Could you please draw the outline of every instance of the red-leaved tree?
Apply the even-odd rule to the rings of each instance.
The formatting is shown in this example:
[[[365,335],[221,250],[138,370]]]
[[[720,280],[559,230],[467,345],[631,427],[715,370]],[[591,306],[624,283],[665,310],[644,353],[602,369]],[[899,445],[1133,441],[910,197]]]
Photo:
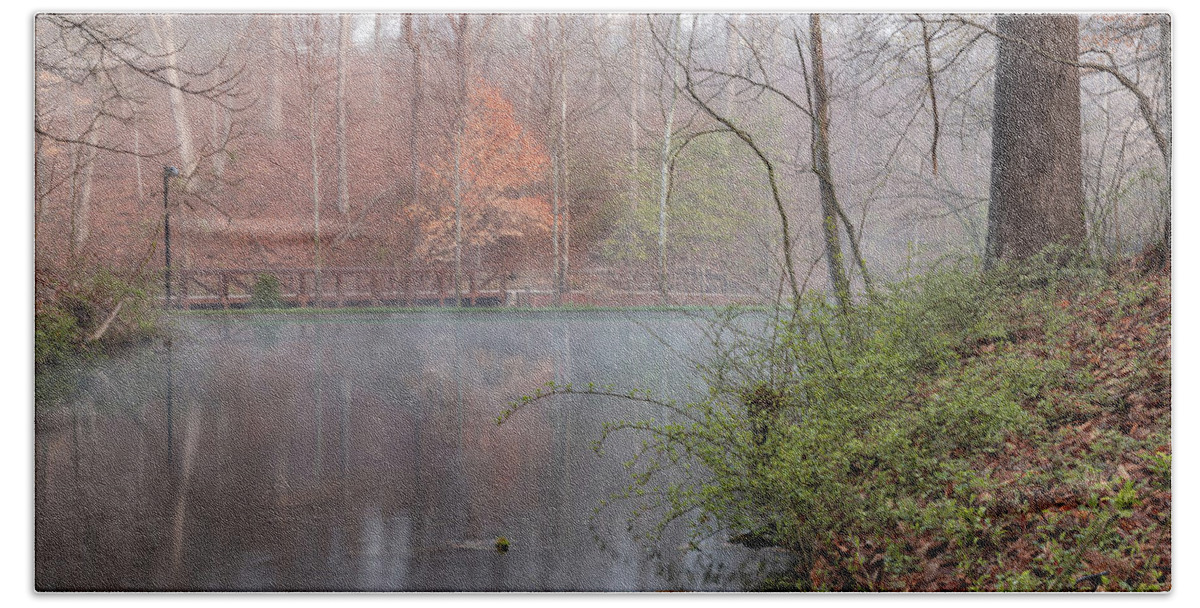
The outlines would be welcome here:
[[[446,262],[452,260],[456,245],[455,212],[452,193],[457,179],[462,193],[461,241],[456,244],[479,259],[487,247],[504,238],[531,238],[548,230],[551,220],[549,205],[544,198],[530,194],[538,183],[543,181],[549,162],[546,152],[515,120],[512,105],[496,87],[479,80],[469,93],[463,127],[458,141],[451,141],[446,152],[422,167],[431,177],[433,193],[429,204],[411,209],[412,219],[421,226],[417,253],[426,260]],[[455,151],[462,155],[456,164]]]

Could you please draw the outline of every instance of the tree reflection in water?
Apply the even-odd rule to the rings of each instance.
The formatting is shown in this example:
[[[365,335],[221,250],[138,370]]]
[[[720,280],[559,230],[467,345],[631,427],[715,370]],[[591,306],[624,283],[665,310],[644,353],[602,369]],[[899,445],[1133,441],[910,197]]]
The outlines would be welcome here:
[[[151,348],[72,372],[83,379],[68,396],[37,403],[36,577],[38,589],[355,590],[561,590],[740,589],[737,575],[712,578],[714,568],[733,573],[748,557],[756,568],[761,555],[716,543],[702,556],[682,552],[687,533],[681,527],[652,548],[630,538],[620,508],[605,511],[588,527],[594,506],[627,481],[621,464],[636,446],[636,437],[608,446],[602,458],[589,449],[605,421],[644,414],[629,404],[583,398],[551,400],[501,427],[495,417],[506,403],[550,381],[616,383],[680,395],[695,378],[672,349],[645,333],[646,324],[680,352],[691,352],[700,337],[693,320],[682,316],[572,313],[457,318],[433,315],[331,316],[298,321],[284,317],[184,318],[170,356]],[[165,376],[171,370],[171,418],[166,417]],[[504,555],[494,549],[499,535],[512,541]]]

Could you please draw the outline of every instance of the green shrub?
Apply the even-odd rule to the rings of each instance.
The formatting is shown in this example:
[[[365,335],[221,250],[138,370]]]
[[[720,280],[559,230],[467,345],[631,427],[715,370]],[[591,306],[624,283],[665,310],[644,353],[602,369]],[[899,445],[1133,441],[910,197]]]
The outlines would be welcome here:
[[[149,276],[121,277],[105,268],[76,275],[57,287],[52,298],[35,313],[35,366],[39,368],[60,363],[69,355],[121,346],[146,339],[157,332],[158,309]]]
[[[767,326],[766,336],[747,330],[734,309],[716,317],[709,332],[718,348],[702,370],[709,389],[704,399],[680,404],[643,393],[556,385],[509,407],[500,422],[528,403],[552,394],[595,393],[655,403],[670,413],[666,420],[628,420],[607,424],[597,448],[614,432],[643,434],[645,445],[628,463],[632,480],[617,497],[636,501],[634,528],[652,538],[677,518],[693,519],[697,538],[724,531],[748,546],[776,545],[792,550],[799,558],[797,589],[882,589],[908,575],[921,576],[923,562],[906,543],[929,534],[945,543],[945,559],[956,565],[958,580],[993,589],[1069,589],[1082,566],[1078,548],[1093,541],[1110,550],[1113,525],[1137,501],[1132,486],[1105,489],[1092,499],[1108,510],[1092,518],[1066,517],[1046,525],[1070,536],[1041,560],[1056,573],[1006,571],[995,563],[1007,530],[996,515],[1048,487],[1087,493],[1115,455],[1146,449],[1116,431],[1098,430],[1090,449],[1101,459],[1093,463],[1086,452],[1068,456],[1055,449],[1055,426],[1083,421],[1102,412],[1089,398],[1096,393],[1096,378],[1072,366],[1071,342],[1082,307],[1063,306],[1064,297],[1099,293],[1105,279],[1082,264],[1062,269],[1037,261],[1017,272],[1001,267],[983,275],[964,265],[949,267],[876,291],[845,316],[829,300],[810,299]],[[1012,441],[1027,441],[1045,450],[1037,455],[1050,468],[1019,472],[1018,479],[997,477],[979,467],[990,458],[1033,458],[1034,454],[1013,454]],[[1170,474],[1160,458],[1151,464],[1160,476]],[[1069,458],[1079,467],[1052,466],[1056,458]],[[884,555],[883,565],[863,560]],[[816,573],[839,572],[837,580]]]
[[[279,279],[273,275],[267,274],[259,274],[252,288],[251,298],[249,304],[249,308],[281,308],[283,304],[281,286]]]
[[[35,313],[35,369],[40,369],[47,365],[56,364],[66,359],[76,348],[80,340],[76,318],[62,309],[53,306]]]

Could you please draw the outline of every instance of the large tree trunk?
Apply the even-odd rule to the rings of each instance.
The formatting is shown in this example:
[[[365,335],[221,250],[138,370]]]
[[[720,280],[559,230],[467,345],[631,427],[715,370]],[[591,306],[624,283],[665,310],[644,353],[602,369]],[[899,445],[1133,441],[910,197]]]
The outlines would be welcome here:
[[[1023,260],[1054,244],[1078,251],[1086,241],[1086,227],[1083,209],[1080,86],[1079,68],[1050,58],[1075,61],[1078,55],[1079,23],[1075,15],[1003,15],[998,18],[997,31],[999,35],[995,81],[990,199],[985,264],[989,268],[998,260]]]

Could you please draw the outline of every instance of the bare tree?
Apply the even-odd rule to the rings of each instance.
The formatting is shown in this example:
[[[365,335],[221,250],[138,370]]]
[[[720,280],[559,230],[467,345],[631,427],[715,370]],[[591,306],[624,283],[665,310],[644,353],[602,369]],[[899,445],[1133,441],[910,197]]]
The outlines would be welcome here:
[[[373,34],[372,38],[373,52],[375,58],[372,71],[372,101],[377,104],[381,98],[381,79],[383,60],[382,60],[386,51],[385,47],[383,34],[384,24],[384,14],[378,13],[374,16],[373,23]]]
[[[664,124],[659,166],[658,229],[657,245],[658,253],[658,286],[661,300],[666,303],[668,299],[667,237],[668,201],[670,172],[672,155],[672,139],[679,87],[676,81],[677,64],[674,58],[679,54],[680,16],[676,15],[670,27],[669,35],[671,39],[670,48],[667,52],[664,67],[667,74],[664,81],[670,92],[670,99]]]
[[[409,14],[404,17],[404,37],[412,56],[411,77],[412,85],[410,93],[408,145],[410,177],[411,183],[410,206],[415,209],[420,207],[420,198],[421,176],[418,149],[418,139],[420,128],[420,116],[424,93],[423,84],[424,73],[423,62],[423,34],[421,28],[422,17]],[[412,248],[411,257],[414,262],[417,255],[418,223],[413,221],[411,237]]]
[[[567,131],[568,127],[567,114],[567,100],[568,96],[567,81],[568,50],[567,43],[567,20],[565,15],[558,15],[558,50],[559,82],[558,86],[559,104],[559,118],[557,132],[557,143],[555,157],[556,173],[554,200],[555,226],[561,225],[562,238],[561,255],[556,261],[555,301],[559,303],[569,287],[570,219],[569,175],[567,157]]]
[[[151,27],[163,56],[167,68],[164,72],[164,77],[170,85],[168,90],[175,127],[179,158],[181,163],[179,168],[184,181],[190,179],[198,164],[191,129],[186,99],[181,88],[182,82],[178,65],[178,50],[174,30],[173,17],[169,13],[150,18]]]
[[[552,22],[549,16],[535,17],[534,31],[531,37],[531,53],[538,65],[535,75],[535,84],[539,85],[542,101],[537,113],[545,128],[545,143],[551,154],[550,179],[551,225],[551,281],[554,304],[561,304],[566,284],[566,270],[564,266],[566,231],[565,219],[567,174],[566,169],[567,128],[566,103],[566,64],[567,54],[565,20],[560,18]]]
[[[628,179],[630,214],[628,225],[628,238],[631,243],[635,237],[636,227],[635,218],[640,197],[639,188],[639,135],[640,131],[639,118],[642,94],[644,86],[644,72],[642,64],[641,33],[639,26],[640,19],[632,15],[629,20],[629,46],[632,57],[633,80],[632,92],[629,97],[629,129],[630,133]]]
[[[311,15],[302,17],[296,17],[292,23],[292,48],[293,58],[303,93],[303,110],[307,128],[305,134],[308,146],[310,189],[313,223],[313,248],[315,305],[319,305],[322,293],[321,192],[321,169],[320,120],[327,82],[322,54],[325,44],[321,15]]]
[[[268,92],[268,127],[271,132],[278,132],[282,129],[283,121],[282,81],[284,68],[284,63],[282,59],[284,55],[284,43],[283,39],[284,27],[284,16],[278,13],[270,16],[270,46],[269,50],[271,66],[269,73]]]
[[[237,84],[241,72],[227,67],[227,52],[201,68],[180,65],[172,19],[97,15],[41,14],[36,19],[35,69],[37,76],[37,100],[35,106],[35,150],[37,171],[35,197],[35,239],[40,235],[39,226],[46,214],[46,198],[66,187],[70,192],[72,253],[82,247],[91,231],[93,188],[96,162],[116,155],[134,158],[136,174],[141,174],[141,160],[177,152],[187,168],[194,170],[199,160],[186,116],[186,99],[201,99],[219,109],[220,127],[226,124],[230,113],[245,109]],[[142,144],[143,111],[156,92],[166,92],[176,116],[177,135],[175,145]],[[71,151],[68,171],[47,159],[47,152],[65,149]],[[223,150],[230,130],[218,129],[207,148],[214,152]],[[135,186],[139,200],[143,195],[140,175]]]
[[[72,195],[71,216],[71,249],[72,259],[82,249],[89,233],[92,199],[93,178],[97,155],[98,129],[89,129],[83,143],[73,145],[73,163],[71,191]]]
[[[735,84],[756,94],[768,93],[800,112],[811,124],[811,171],[818,179],[822,212],[821,229],[831,286],[842,310],[848,312],[850,304],[850,290],[840,238],[839,222],[845,229],[855,261],[869,291],[873,283],[860,249],[855,228],[838,202],[833,182],[829,149],[829,105],[824,63],[824,49],[819,16],[813,14],[810,18],[810,38],[812,73],[810,77],[798,34],[793,31],[792,41],[795,46],[800,70],[804,76],[805,97],[798,99],[773,82],[763,53],[751,47],[754,67],[745,72],[691,65],[690,53],[687,60],[676,59],[686,66],[684,90],[695,105],[751,149],[767,171],[768,182],[782,229],[785,273],[794,298],[799,301],[800,290],[792,258],[792,238],[776,163],[748,129],[737,124],[734,118],[716,106],[717,95],[730,95],[729,88]],[[734,23],[728,22],[729,31],[746,40]],[[703,93],[700,87],[707,87],[708,93]],[[659,47],[665,46],[660,38]]]
[[[792,296],[794,306],[799,306],[801,297],[800,284],[796,274],[792,251],[792,234],[775,163],[757,141],[750,131],[739,126],[732,117],[726,116],[717,111],[712,102],[713,94],[700,91],[707,78],[698,78],[693,72],[700,72],[710,75],[718,72],[692,66],[692,55],[695,27],[687,49],[677,54],[671,53],[673,47],[651,26],[651,32],[659,49],[668,54],[672,61],[681,68],[683,79],[682,90],[697,107],[727,132],[731,133],[751,150],[765,171],[771,196],[780,224],[783,255],[783,272]]]
[[[462,306],[462,273],[463,251],[462,233],[463,217],[463,143],[468,107],[468,85],[471,69],[468,39],[470,26],[469,15],[463,14],[458,16],[448,16],[453,34],[454,62],[456,70],[456,84],[454,98],[453,144],[454,148],[453,201],[455,214],[454,233],[454,273],[453,277],[456,306]]]
[[[824,49],[820,16],[813,13],[810,17],[811,57],[812,69],[811,86],[812,154],[813,170],[819,181],[825,251],[825,255],[830,276],[830,283],[843,314],[848,314],[850,307],[850,288],[844,265],[844,258],[839,236],[838,219],[840,209],[834,188],[829,149],[829,107],[824,60]],[[847,226],[848,233],[853,236],[852,228]]]
[[[337,126],[336,130],[338,163],[338,194],[337,205],[338,211],[344,215],[349,211],[348,177],[346,132],[347,128],[346,104],[347,56],[349,52],[350,38],[350,20],[348,15],[342,14],[339,18],[339,36],[338,34],[336,101]]]

